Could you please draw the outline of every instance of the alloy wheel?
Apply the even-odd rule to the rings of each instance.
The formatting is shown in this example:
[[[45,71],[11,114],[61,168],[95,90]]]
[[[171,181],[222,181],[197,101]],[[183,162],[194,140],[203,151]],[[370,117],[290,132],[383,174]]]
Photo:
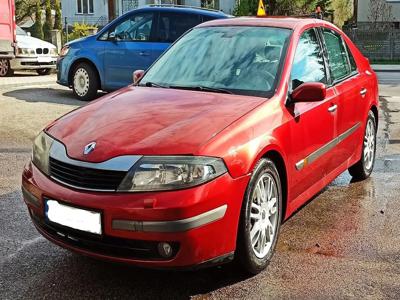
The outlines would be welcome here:
[[[7,59],[0,59],[0,77],[3,77],[7,75],[9,71],[9,64]]]
[[[256,256],[261,259],[267,255],[271,249],[277,229],[278,219],[278,193],[276,183],[273,177],[269,174],[265,172],[259,179],[256,184],[252,197],[250,216],[250,238],[253,251]]]
[[[374,162],[375,156],[375,144],[376,140],[375,134],[376,134],[374,122],[372,119],[368,119],[368,120],[365,132],[364,143],[364,149],[363,154],[365,166],[366,169],[369,170],[372,168]]]

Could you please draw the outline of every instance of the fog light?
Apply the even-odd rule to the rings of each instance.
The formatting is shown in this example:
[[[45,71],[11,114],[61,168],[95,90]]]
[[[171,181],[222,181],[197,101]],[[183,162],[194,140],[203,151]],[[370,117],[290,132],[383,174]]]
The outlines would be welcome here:
[[[168,243],[164,242],[160,242],[157,247],[158,249],[159,254],[164,258],[168,258],[172,256],[173,252],[172,246]]]

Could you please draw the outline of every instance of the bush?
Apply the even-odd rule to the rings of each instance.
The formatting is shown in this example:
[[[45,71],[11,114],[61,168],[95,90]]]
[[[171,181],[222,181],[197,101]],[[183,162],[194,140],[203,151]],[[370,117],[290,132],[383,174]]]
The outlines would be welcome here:
[[[44,39],[43,27],[42,22],[42,14],[41,1],[39,0],[37,0],[36,4],[35,15],[35,24],[33,25],[32,32],[32,36],[38,38],[42,40]]]
[[[43,26],[44,38],[46,41],[51,42],[51,31],[53,27],[52,22],[52,18],[51,5],[50,0],[46,0],[45,5],[45,14],[46,18],[45,22]]]
[[[87,36],[91,35],[93,32],[93,31],[97,30],[97,27],[83,23],[74,23],[72,31],[69,35],[68,33],[68,40],[70,41]]]

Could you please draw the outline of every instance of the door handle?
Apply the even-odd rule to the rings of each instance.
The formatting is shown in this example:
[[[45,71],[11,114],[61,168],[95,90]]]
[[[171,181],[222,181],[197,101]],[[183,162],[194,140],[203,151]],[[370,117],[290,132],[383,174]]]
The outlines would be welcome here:
[[[365,96],[367,92],[367,89],[366,88],[362,88],[360,91],[360,95]]]
[[[331,113],[336,111],[337,109],[337,105],[335,104],[331,106],[328,108],[329,113],[330,111]]]
[[[150,53],[143,51],[139,52],[139,55],[142,56],[149,56],[150,54]]]

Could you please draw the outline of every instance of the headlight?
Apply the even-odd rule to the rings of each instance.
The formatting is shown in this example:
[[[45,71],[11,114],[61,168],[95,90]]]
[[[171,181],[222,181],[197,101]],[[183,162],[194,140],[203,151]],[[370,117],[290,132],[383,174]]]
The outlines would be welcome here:
[[[58,53],[57,48],[53,48],[51,49],[50,50],[50,55],[54,56],[58,56]]]
[[[30,56],[35,56],[36,54],[35,49],[25,48],[17,48],[17,54],[21,55]]]
[[[60,57],[63,57],[67,55],[70,49],[70,47],[66,45],[66,46],[63,47],[60,52]]]
[[[209,181],[227,172],[224,162],[220,158],[195,156],[194,157],[186,156],[145,156],[134,165],[118,188],[120,192],[150,191],[171,190],[175,190],[187,188],[199,185]]]
[[[49,175],[49,152],[52,144],[54,140],[52,138],[42,131],[35,139],[33,144],[32,161],[35,166],[44,173],[48,175]]]

